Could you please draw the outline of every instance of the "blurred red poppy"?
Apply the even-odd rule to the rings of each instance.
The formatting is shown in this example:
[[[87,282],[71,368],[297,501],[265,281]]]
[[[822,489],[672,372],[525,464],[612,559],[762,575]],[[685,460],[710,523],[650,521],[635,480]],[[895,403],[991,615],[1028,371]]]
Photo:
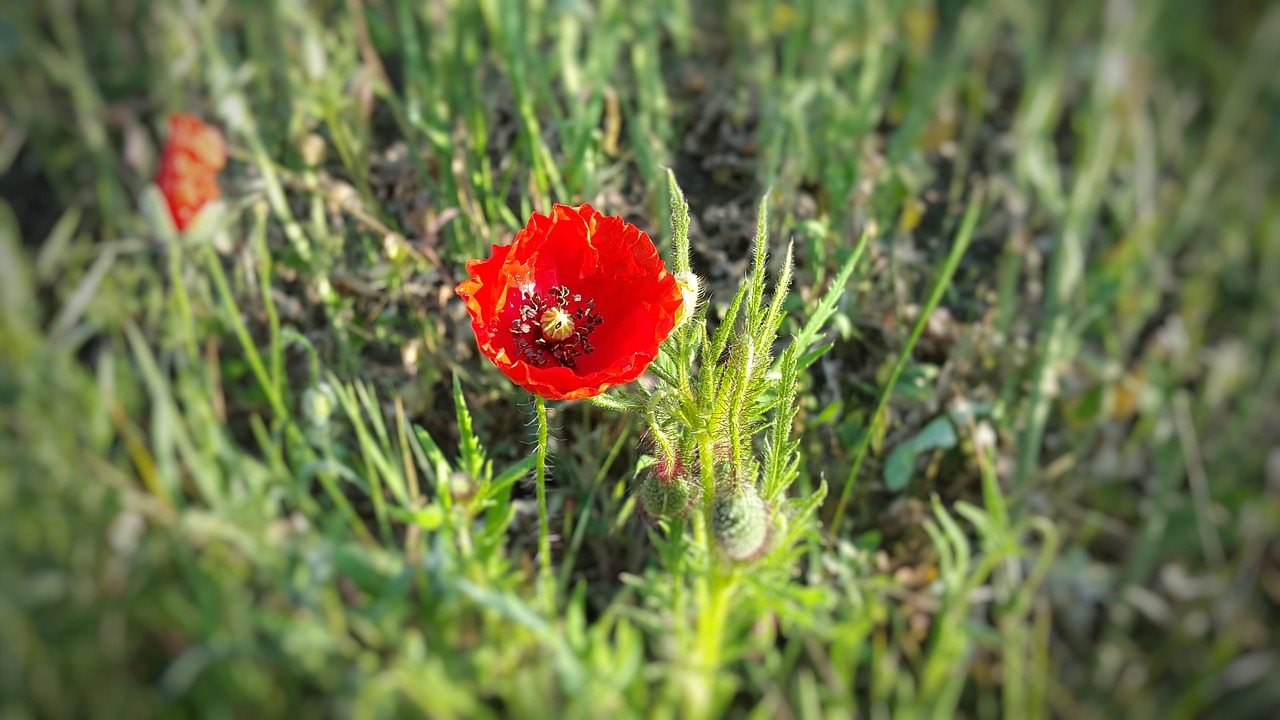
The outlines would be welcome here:
[[[549,217],[536,212],[510,245],[493,247],[492,258],[467,262],[470,277],[457,287],[458,294],[465,299],[480,350],[511,380],[532,393],[551,400],[588,398],[638,378],[657,355],[659,346],[673,330],[683,301],[674,276],[669,274],[647,234],[616,216],[605,216],[586,204],[574,208],[556,203]]]
[[[174,222],[179,231],[185,230],[205,204],[221,197],[216,177],[226,164],[226,149],[222,134],[217,128],[207,125],[200,118],[187,114],[175,114],[169,118],[169,134],[164,146],[156,182],[167,202]]]

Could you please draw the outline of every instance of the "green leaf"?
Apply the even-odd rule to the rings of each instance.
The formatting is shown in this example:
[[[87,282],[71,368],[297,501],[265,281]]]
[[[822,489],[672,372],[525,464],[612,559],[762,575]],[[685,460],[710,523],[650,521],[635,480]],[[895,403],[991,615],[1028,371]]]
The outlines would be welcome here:
[[[870,236],[869,232],[864,232],[854,250],[841,268],[825,294],[813,311],[808,320],[797,335],[795,341],[802,352],[807,351],[819,338],[827,322],[835,312],[838,303],[843,294],[849,279],[867,245]],[[800,365],[806,368],[816,357]]]
[[[618,412],[642,412],[646,406],[647,402],[643,396],[633,393],[616,392],[609,394],[602,394],[588,399],[593,405]]]
[[[671,219],[673,235],[674,267],[677,273],[691,273],[690,248],[688,236],[690,223],[689,212],[689,207],[682,191],[675,178],[674,171],[668,168],[667,173],[671,207]]]
[[[442,486],[449,481],[452,469],[446,457],[429,433],[420,426],[414,425],[415,434],[430,464],[422,466],[423,471],[431,473],[438,485]]]
[[[790,290],[794,260],[794,242],[788,242],[780,276],[775,284],[773,297],[766,313],[760,332],[759,342],[763,350],[767,350],[774,342],[784,317],[784,306]]]
[[[725,315],[707,347],[707,351],[701,359],[704,366],[717,363],[727,344],[742,303],[749,289],[750,285],[744,284],[740,288],[728,307]]]
[[[16,330],[20,323],[24,326],[34,323],[34,290],[32,284],[32,270],[22,244],[21,230],[15,213],[7,202],[0,200],[0,323],[11,325],[7,330]]]
[[[67,209],[56,223],[41,246],[35,262],[34,270],[36,278],[39,282],[48,282],[55,279],[65,264],[68,250],[79,226],[82,213],[78,207],[73,206]]]
[[[813,364],[816,360],[829,351],[834,347],[834,342],[827,342],[803,354],[798,363],[799,370],[805,370]]]
[[[486,494],[496,497],[500,491],[504,491],[518,480],[531,472],[535,464],[536,457],[531,454],[521,459],[507,468],[494,478]]]
[[[933,384],[940,371],[938,366],[922,363],[907,368],[903,370],[893,388],[893,399],[912,403],[919,403],[932,399],[936,394]],[[891,372],[893,368],[885,368]]]
[[[891,454],[886,463],[884,474],[884,479],[887,489],[897,492],[905,488],[909,483],[917,456],[921,453],[937,449],[953,448],[958,443],[954,427],[946,416],[940,416],[928,424],[915,436],[899,445]]]
[[[453,393],[459,430],[459,447],[462,469],[471,477],[479,481],[483,476],[483,470],[485,462],[485,454],[472,430],[472,419],[464,397],[458,376],[455,372],[453,376]]]
[[[389,514],[392,518],[407,524],[412,523],[428,531],[438,530],[443,525],[445,518],[445,512],[441,503],[432,503],[418,510],[410,510],[405,508],[393,507],[388,508]]]
[[[746,314],[749,329],[756,329],[763,323],[762,306],[765,284],[765,277],[768,254],[768,193],[766,192],[759,205],[756,233],[753,243],[753,258],[751,275],[746,285],[749,289],[747,299]]]

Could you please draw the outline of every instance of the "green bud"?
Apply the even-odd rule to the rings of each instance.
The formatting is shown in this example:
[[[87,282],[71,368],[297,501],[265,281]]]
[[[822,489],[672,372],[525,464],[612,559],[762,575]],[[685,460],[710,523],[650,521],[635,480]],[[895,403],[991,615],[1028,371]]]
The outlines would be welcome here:
[[[638,500],[645,513],[656,519],[672,519],[684,516],[696,497],[695,489],[692,483],[680,473],[665,474],[650,471],[645,474],[637,489]]]
[[[473,478],[466,473],[461,471],[453,471],[448,480],[448,488],[450,493],[455,500],[464,502],[475,496],[477,489],[477,484]]]
[[[311,425],[315,427],[323,427],[327,424],[333,412],[336,400],[332,390],[325,382],[308,389],[303,394],[301,400],[302,413]]]
[[[754,560],[766,551],[769,532],[769,519],[767,509],[754,484],[746,483],[719,489],[712,506],[711,524],[713,533],[722,550],[729,559],[740,562]]]

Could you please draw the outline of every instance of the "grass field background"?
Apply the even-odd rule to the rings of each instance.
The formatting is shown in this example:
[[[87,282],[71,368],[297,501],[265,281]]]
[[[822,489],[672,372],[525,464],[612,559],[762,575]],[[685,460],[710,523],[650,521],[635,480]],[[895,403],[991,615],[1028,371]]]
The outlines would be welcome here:
[[[1280,74],[1280,8],[1266,2],[957,0],[743,1],[426,0],[59,0],[3,4],[0,21],[0,717],[795,717],[1264,717],[1280,705]],[[733,572],[733,593],[706,595],[718,566],[678,528],[644,521],[632,493],[645,424],[591,403],[552,403],[551,591],[538,590],[531,401],[479,354],[455,286],[466,262],[511,239],[532,212],[584,201],[638,224],[670,255],[672,177],[689,202],[694,270],[703,277],[713,329],[746,275],[765,192],[774,278],[790,240],[796,257],[781,350],[836,284],[819,354],[799,379],[799,475],[787,501],[808,515],[789,550]],[[179,237],[152,182],[169,113],[190,111],[223,128],[231,151],[221,202]]]

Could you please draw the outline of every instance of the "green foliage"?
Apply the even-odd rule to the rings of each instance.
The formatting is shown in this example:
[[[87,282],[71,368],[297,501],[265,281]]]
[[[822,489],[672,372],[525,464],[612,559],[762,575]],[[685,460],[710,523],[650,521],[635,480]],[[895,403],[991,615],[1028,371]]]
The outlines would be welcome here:
[[[886,488],[895,492],[903,490],[909,482],[914,469],[914,464],[918,455],[927,451],[954,448],[958,441],[955,430],[949,418],[943,416],[932,421],[917,434],[910,439],[899,444],[887,458],[884,471],[884,480]]]
[[[1266,3],[867,0],[863,2],[442,0],[126,3],[6,3],[0,15],[0,530],[0,716],[836,717],[1263,716],[1276,706],[1277,465],[1280,236],[1275,118],[1280,11]],[[586,403],[514,411],[509,385],[478,357],[451,292],[461,267],[556,202],[589,202],[651,231],[674,272],[701,273],[696,309],[642,381]],[[152,183],[167,113],[181,109],[221,124],[231,149],[222,198],[180,235]],[[690,512],[653,513],[653,467],[631,472],[642,456],[682,460]],[[540,411],[549,421],[553,464],[536,484],[529,426]],[[716,504],[746,496],[750,511],[716,513]]]
[[[760,557],[771,518],[760,492],[771,501],[782,497],[797,477],[798,443],[793,439],[792,426],[797,410],[798,358],[809,349],[797,338],[774,366],[773,347],[785,316],[783,309],[792,276],[793,253],[789,244],[778,281],[766,303],[769,230],[766,197],[760,201],[751,270],[707,344],[706,308],[697,313],[697,319],[676,329],[652,369],[662,382],[640,393],[650,431],[667,462],[697,468],[704,499],[699,522],[709,525],[730,559],[743,560]],[[643,506],[665,509],[672,497],[680,508],[692,494],[693,479],[676,476],[668,485],[649,480],[639,488]],[[677,182],[670,182],[677,253],[687,250],[688,205]],[[844,286],[833,285],[819,306],[828,318]],[[790,538],[803,538],[810,516],[785,519],[803,530]],[[801,335],[811,344],[818,337],[820,329],[809,324]],[[616,409],[631,408],[629,402],[604,399],[599,404]],[[859,248],[840,275],[846,279],[861,252]],[[781,556],[790,551],[791,543],[780,543],[774,546]],[[650,513],[663,518],[667,511]],[[774,512],[785,518],[780,507]]]

